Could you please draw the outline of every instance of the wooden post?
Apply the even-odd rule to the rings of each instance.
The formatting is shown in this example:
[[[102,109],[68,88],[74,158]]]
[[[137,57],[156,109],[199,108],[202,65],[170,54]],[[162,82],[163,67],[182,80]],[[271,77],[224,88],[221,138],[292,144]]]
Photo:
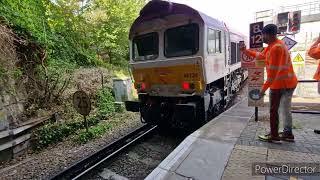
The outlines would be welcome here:
[[[255,107],[255,120],[257,123],[258,119],[258,107]]]
[[[88,131],[88,124],[85,114],[84,117],[84,123],[86,130],[87,133]]]

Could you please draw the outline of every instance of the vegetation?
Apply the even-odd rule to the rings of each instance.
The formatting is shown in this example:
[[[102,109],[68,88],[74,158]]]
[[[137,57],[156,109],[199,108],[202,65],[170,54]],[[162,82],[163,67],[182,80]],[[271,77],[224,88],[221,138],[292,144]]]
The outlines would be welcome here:
[[[47,147],[48,145],[56,143],[61,141],[65,138],[71,135],[84,128],[83,120],[79,119],[80,120],[65,122],[67,123],[49,123],[37,129],[33,134],[34,135],[33,140],[34,144],[33,148],[36,150],[40,150],[43,148]],[[93,126],[100,122],[99,121],[96,117],[92,117],[88,119],[88,126]]]
[[[111,114],[115,112],[115,107],[114,103],[115,101],[113,96],[112,91],[111,89],[105,88],[106,89],[102,89],[97,92],[97,100],[98,116],[102,119],[106,117],[106,116]]]
[[[87,119],[89,128],[88,133],[85,129],[84,122],[79,115],[76,121],[67,121],[63,123],[49,123],[39,128],[33,133],[34,135],[33,139],[34,143],[34,150],[40,150],[50,145],[61,141],[65,138],[71,135],[75,135],[74,140],[79,143],[85,143],[92,139],[99,137],[112,128],[112,126],[117,124],[121,121],[113,121],[115,112],[114,99],[111,89],[107,88],[102,88],[97,93],[97,111],[94,115]],[[111,121],[105,121],[99,122],[104,119],[108,119]]]
[[[93,139],[101,136],[106,133],[106,132],[112,128],[112,125],[110,123],[102,122],[96,126],[89,128],[88,132],[86,131],[82,131],[78,134],[75,136],[74,140],[79,143],[85,143]]]
[[[117,114],[113,114],[109,119],[105,121],[101,121],[97,124],[94,126],[90,127],[88,132],[87,132],[83,129],[76,134],[73,138],[73,140],[77,143],[82,144],[86,143],[91,140],[94,139],[101,137],[108,132],[109,132],[116,127],[126,122],[125,120],[129,120],[133,117],[129,114],[131,113],[119,113]]]
[[[18,77],[20,82],[24,82],[28,101],[25,108],[31,112],[27,115],[32,116],[36,109],[48,108],[61,102],[60,97],[70,84],[72,72],[80,66],[88,67],[97,66],[119,70],[126,69],[128,57],[128,34],[130,26],[138,14],[145,1],[141,0],[27,0],[16,1],[8,0],[2,0],[0,3],[0,24],[10,27],[19,38],[15,41],[16,50],[18,55],[18,70],[13,70],[14,77]],[[4,76],[3,68],[0,65],[0,77]]]
[[[81,67],[102,67],[112,70],[116,70],[118,74],[126,74],[128,55],[128,35],[130,26],[139,13],[145,2],[144,0],[21,0],[17,1],[9,0],[0,0],[0,86],[8,84],[8,80],[14,81],[13,86],[24,87],[18,90],[26,98],[25,109],[27,118],[35,115],[38,109],[47,109],[65,104],[70,104],[70,99],[63,99],[62,95],[71,84],[73,72]],[[89,132],[84,132],[84,127],[82,119],[76,120],[65,119],[65,122],[59,122],[49,123],[37,129],[34,133],[35,149],[41,149],[51,144],[58,142],[71,135],[76,136],[77,142],[86,142],[108,131],[115,124],[100,122],[99,119],[107,119],[115,114],[114,98],[111,90],[105,87],[94,94],[89,95],[97,100],[96,107],[91,118],[87,118],[90,127]],[[14,92],[18,87],[13,87]]]
[[[12,26],[16,33],[29,39],[29,40],[38,42],[45,50],[47,54],[47,62],[61,65],[67,62],[83,66],[98,65],[102,65],[106,63],[117,65],[125,65],[128,57],[128,33],[130,25],[137,16],[139,11],[144,4],[144,0],[27,0],[16,1],[8,0],[2,0],[0,3],[0,16],[4,19],[3,21]]]

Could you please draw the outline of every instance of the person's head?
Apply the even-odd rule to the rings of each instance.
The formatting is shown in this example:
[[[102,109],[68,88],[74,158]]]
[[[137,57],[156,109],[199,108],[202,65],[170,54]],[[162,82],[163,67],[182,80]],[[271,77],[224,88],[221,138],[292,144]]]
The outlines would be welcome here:
[[[277,39],[277,26],[274,24],[269,24],[265,26],[262,30],[262,35],[263,41],[264,43],[269,44],[273,42]]]

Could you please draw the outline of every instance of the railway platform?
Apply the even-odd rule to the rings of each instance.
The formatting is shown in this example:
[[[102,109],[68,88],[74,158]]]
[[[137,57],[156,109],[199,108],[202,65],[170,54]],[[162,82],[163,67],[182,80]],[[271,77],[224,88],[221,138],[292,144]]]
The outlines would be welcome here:
[[[305,114],[293,113],[293,121],[294,127],[293,132],[295,136],[295,143],[282,141],[281,144],[275,144],[258,141],[258,135],[263,134],[268,131],[269,123],[268,112],[269,108],[265,107],[259,109],[259,122],[254,121],[254,107],[247,107],[247,98],[243,100],[226,111],[190,135],[165,159],[152,171],[146,179],[148,180],[163,179],[175,179],[179,180],[190,179],[201,180],[230,179],[245,180],[256,179],[278,180],[289,179],[302,179],[306,180],[313,179],[319,179],[320,176],[266,176],[252,176],[252,163],[314,163],[320,163],[320,135],[313,132],[315,127],[320,129],[320,114]],[[301,106],[301,104],[293,104],[293,106]]]

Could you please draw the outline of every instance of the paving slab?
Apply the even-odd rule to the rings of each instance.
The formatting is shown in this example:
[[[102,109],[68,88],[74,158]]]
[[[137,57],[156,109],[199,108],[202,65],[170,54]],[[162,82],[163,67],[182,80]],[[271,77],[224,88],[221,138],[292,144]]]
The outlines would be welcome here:
[[[163,179],[170,180],[190,180],[190,178],[182,176],[174,172],[171,172],[163,169],[159,167],[158,166],[155,170],[154,169],[150,175],[146,178],[144,179],[147,180],[159,180]]]
[[[313,132],[314,129],[320,129],[320,115],[312,114],[292,114],[294,127],[293,132],[295,136],[295,143],[282,141],[282,144],[276,144],[264,142],[258,140],[258,135],[269,132],[269,110],[266,106],[262,108],[259,108],[259,121],[255,122],[253,118],[250,119],[237,141],[237,144],[233,150],[223,175],[223,179],[254,179],[281,180],[285,179],[287,180],[292,179],[307,180],[320,179],[320,176],[253,176],[248,172],[252,165],[252,161],[271,164],[274,163],[320,163],[320,135]],[[282,119],[280,115],[280,130],[282,130]],[[259,158],[263,157],[267,158],[264,160]]]
[[[252,164],[256,162],[264,162],[267,158],[267,149],[263,147],[255,147],[253,148],[249,146],[236,146],[233,151],[229,159],[227,167],[225,169],[222,180],[223,179],[257,179],[262,180],[266,177],[262,176],[252,176]]]
[[[205,139],[214,141],[227,142],[235,143],[240,136],[240,135],[242,131],[246,126],[246,124],[248,120],[248,118],[236,117],[232,118],[223,116],[220,116],[215,123],[211,125],[211,123],[205,126],[199,130],[201,135],[199,135],[199,137]]]
[[[197,139],[197,141],[192,145],[198,148],[193,148],[192,152],[190,153],[176,171],[179,174],[183,174],[184,176],[191,177],[195,179],[208,180],[216,179],[220,179],[222,175],[230,154],[233,148],[233,144],[229,143],[225,143],[214,141],[210,141],[202,139]]]

